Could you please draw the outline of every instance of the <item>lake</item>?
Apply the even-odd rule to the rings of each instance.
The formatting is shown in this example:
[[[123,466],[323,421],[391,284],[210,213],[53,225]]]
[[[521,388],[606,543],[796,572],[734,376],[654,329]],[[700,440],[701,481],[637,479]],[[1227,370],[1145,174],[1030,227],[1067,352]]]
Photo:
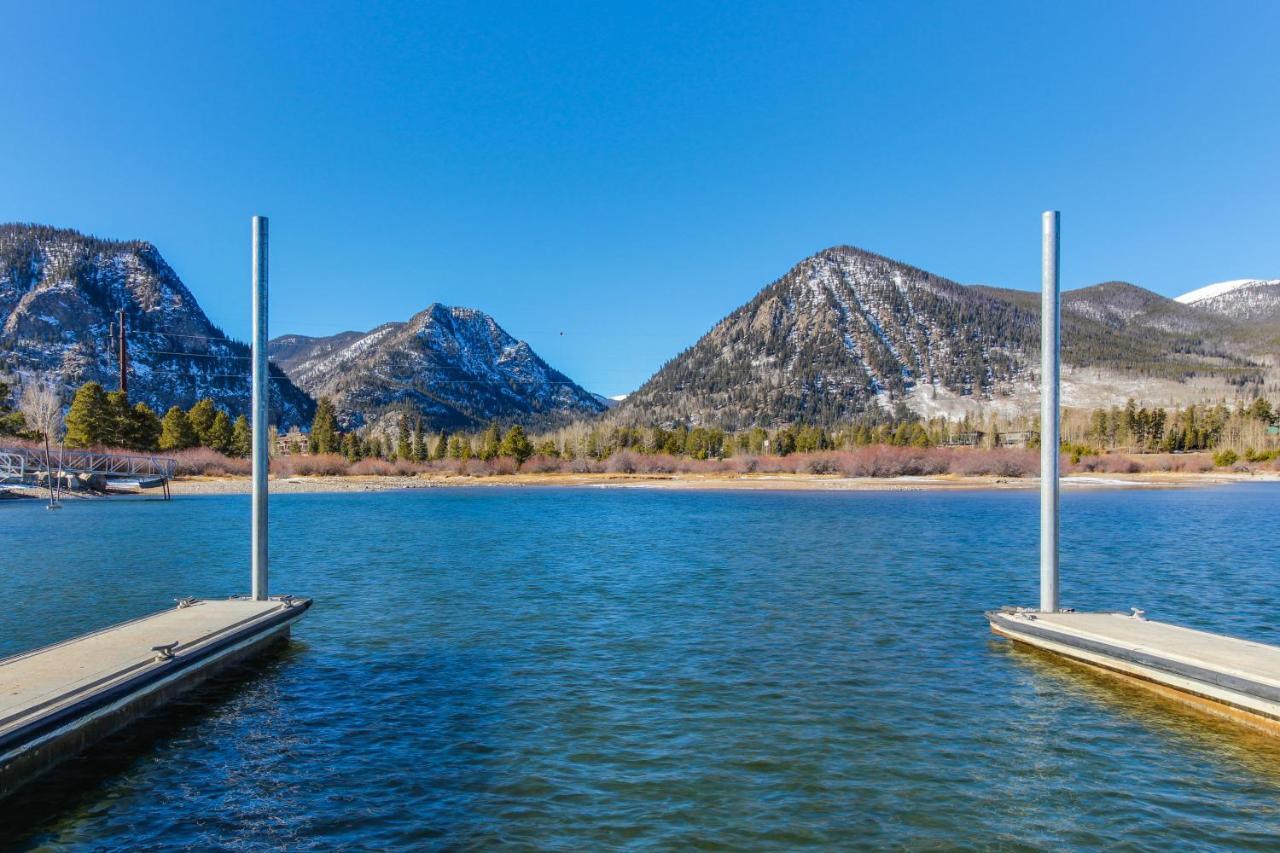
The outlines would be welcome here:
[[[573,851],[620,847],[1088,847],[1274,849],[1280,832],[1280,742],[1197,715],[992,637],[983,610],[1037,601],[1037,494],[1029,492],[680,492],[653,490],[450,488],[388,493],[288,495],[272,498],[272,590],[316,598],[288,649],[224,679],[0,806],[0,839],[19,848],[47,845],[73,849],[484,848],[500,845]],[[0,636],[2,656],[169,606],[177,596],[221,597],[248,589],[248,497],[204,496],[71,502],[54,514],[33,501],[0,503],[0,578],[9,599]],[[1149,616],[1280,644],[1278,485],[1063,494],[1062,602],[1080,609],[1147,609]]]

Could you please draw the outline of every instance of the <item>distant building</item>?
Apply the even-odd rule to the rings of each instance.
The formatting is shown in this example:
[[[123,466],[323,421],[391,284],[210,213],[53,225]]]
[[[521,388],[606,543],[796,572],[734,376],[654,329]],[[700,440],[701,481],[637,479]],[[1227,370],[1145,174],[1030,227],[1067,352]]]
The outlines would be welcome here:
[[[971,446],[976,447],[981,445],[985,436],[985,432],[980,430],[975,430],[971,431],[954,433],[943,443],[943,446]]]
[[[276,442],[276,455],[305,455],[309,453],[309,433],[301,430],[297,426],[293,426],[287,433],[277,435]]]
[[[1003,447],[1011,447],[1026,448],[1034,433],[1025,430],[1020,432],[1008,432],[999,434],[999,445]]]

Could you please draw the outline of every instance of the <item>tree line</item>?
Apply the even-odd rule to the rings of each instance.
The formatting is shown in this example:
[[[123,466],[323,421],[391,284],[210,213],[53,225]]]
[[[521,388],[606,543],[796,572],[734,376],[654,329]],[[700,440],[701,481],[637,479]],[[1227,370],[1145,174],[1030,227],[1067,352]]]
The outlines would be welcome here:
[[[173,405],[162,418],[145,403],[130,404],[124,391],[106,391],[99,383],[90,381],[78,387],[63,421],[64,430],[63,439],[68,447],[78,448],[102,446],[127,449],[138,452],[170,451],[206,447],[228,456],[241,457],[249,455],[251,448],[251,433],[248,419],[242,415],[232,420],[228,413],[208,398],[202,399],[188,410]]]

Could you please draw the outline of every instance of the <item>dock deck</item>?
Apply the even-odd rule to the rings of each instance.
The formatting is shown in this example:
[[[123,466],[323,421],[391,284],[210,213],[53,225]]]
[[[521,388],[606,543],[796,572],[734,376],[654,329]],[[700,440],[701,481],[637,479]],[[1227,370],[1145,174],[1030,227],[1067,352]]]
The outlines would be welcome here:
[[[1172,699],[1273,732],[1280,732],[1280,647],[1259,643],[1119,613],[1036,612],[1022,609],[1011,609],[987,614],[993,631],[999,635],[1130,678]]]
[[[311,600],[285,597],[262,601],[243,599],[186,601],[178,607],[28,652],[0,660],[0,798],[67,757],[198,684],[222,668],[288,636],[290,624],[308,610]]]

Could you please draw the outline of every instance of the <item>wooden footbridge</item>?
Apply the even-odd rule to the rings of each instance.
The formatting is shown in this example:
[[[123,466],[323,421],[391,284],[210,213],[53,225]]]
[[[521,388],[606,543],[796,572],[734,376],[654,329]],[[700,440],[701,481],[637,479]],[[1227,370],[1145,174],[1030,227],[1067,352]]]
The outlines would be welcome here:
[[[166,499],[170,498],[169,483],[176,471],[177,462],[173,457],[113,453],[84,450],[66,450],[46,452],[41,448],[16,446],[0,446],[0,487],[43,485],[54,477],[80,481],[90,488],[111,488],[162,489]]]

